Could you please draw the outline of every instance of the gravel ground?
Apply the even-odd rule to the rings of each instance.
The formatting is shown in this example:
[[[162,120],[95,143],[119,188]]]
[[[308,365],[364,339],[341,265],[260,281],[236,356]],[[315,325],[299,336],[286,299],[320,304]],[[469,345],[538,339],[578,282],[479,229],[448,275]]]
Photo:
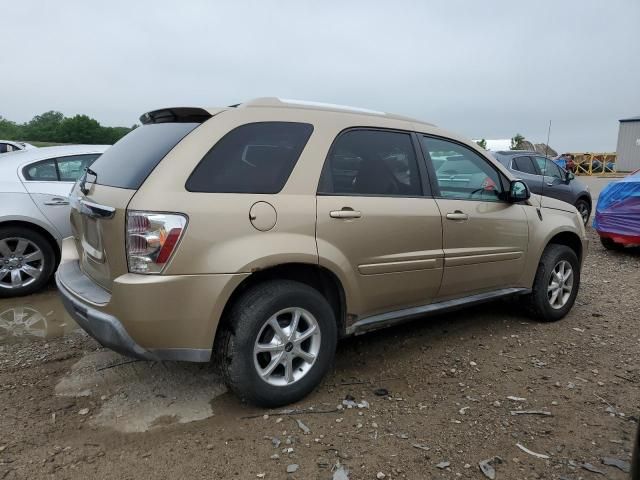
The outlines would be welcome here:
[[[202,365],[134,362],[99,348],[95,342],[76,329],[53,299],[54,289],[26,300],[30,306],[0,300],[0,367],[0,479],[27,478],[221,478],[364,479],[485,478],[478,463],[488,459],[497,479],[543,478],[550,479],[629,478],[622,470],[629,460],[640,408],[640,296],[640,251],[606,252],[592,233],[591,250],[585,264],[581,291],[571,315],[556,324],[539,324],[519,314],[516,306],[500,302],[412,323],[340,342],[335,367],[313,395],[283,411],[267,411],[243,405],[227,392],[210,368]],[[32,308],[14,317],[26,324],[8,334],[8,310]]]

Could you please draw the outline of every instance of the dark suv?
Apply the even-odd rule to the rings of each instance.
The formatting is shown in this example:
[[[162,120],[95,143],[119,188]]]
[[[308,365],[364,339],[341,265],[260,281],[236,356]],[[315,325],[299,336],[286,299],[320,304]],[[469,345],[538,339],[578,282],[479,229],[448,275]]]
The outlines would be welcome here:
[[[515,150],[491,152],[497,160],[509,169],[518,177],[525,181],[533,193],[558,199],[574,205],[581,215],[586,226],[592,210],[592,199],[588,186],[575,178],[574,174],[561,168],[551,160],[534,151]]]

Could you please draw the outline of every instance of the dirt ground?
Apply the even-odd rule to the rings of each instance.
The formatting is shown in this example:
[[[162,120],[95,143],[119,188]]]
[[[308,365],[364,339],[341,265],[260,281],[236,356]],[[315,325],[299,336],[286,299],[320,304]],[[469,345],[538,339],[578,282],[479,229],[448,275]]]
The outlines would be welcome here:
[[[517,307],[501,302],[423,320],[340,342],[335,366],[319,388],[305,400],[282,411],[267,411],[244,405],[227,392],[210,367],[190,364],[135,362],[102,349],[74,326],[55,298],[55,289],[25,299],[0,301],[0,479],[32,478],[116,478],[129,479],[192,478],[391,479],[460,478],[483,479],[478,462],[496,457],[493,463],[497,479],[553,479],[628,478],[624,463],[629,461],[640,408],[640,251],[605,252],[593,232],[576,306],[567,318],[555,324],[540,324],[518,313]],[[606,458],[621,461],[620,468],[602,464]]]

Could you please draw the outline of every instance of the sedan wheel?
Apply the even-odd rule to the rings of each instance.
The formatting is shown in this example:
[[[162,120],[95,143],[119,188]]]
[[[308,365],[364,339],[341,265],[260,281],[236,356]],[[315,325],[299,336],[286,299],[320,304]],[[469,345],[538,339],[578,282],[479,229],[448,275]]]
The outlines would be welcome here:
[[[56,256],[50,241],[37,231],[21,226],[0,227],[0,297],[11,297],[31,294],[42,288],[51,277],[56,267]]]
[[[27,238],[13,237],[0,239],[0,288],[12,290],[26,287],[35,282],[42,276],[44,268],[44,256],[42,251],[37,244]]]

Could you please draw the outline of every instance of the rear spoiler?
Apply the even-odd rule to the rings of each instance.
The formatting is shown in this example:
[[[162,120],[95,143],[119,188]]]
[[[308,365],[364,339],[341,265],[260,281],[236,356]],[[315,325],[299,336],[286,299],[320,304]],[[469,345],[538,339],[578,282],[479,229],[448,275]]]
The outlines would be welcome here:
[[[143,125],[161,123],[203,123],[213,116],[210,112],[202,108],[188,107],[179,107],[175,108],[168,108],[151,111],[140,116],[140,121]]]

